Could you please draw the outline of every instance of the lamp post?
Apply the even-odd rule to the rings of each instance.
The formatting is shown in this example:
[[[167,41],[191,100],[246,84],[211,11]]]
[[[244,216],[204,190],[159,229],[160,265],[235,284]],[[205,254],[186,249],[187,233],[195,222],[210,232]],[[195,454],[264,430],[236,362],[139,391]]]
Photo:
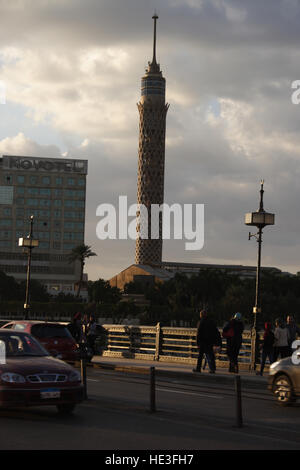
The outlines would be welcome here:
[[[246,213],[245,218],[245,224],[249,226],[256,226],[259,231],[255,234],[251,234],[249,231],[249,240],[253,237],[255,237],[258,243],[257,269],[256,272],[256,283],[255,304],[253,308],[253,324],[251,332],[251,353],[250,370],[256,370],[257,333],[257,314],[261,312],[261,291],[260,287],[261,275],[261,258],[262,238],[263,228],[268,225],[274,225],[275,221],[275,215],[265,211],[263,206],[264,184],[264,179],[261,182],[259,209],[255,212]]]
[[[33,215],[30,218],[30,230],[29,235],[25,238],[19,238],[19,246],[27,248],[28,252],[27,271],[26,286],[26,290],[24,308],[24,316],[25,320],[28,319],[30,307],[30,287],[31,265],[31,261],[32,249],[39,246],[39,241],[33,238],[33,219],[34,219]]]

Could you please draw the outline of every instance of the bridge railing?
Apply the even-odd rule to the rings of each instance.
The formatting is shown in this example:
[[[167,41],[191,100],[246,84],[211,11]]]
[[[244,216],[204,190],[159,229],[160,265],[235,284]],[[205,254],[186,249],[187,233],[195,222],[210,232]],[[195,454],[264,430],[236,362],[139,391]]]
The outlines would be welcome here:
[[[121,325],[117,324],[106,324],[102,325],[104,329],[104,335],[98,340],[99,350],[103,356],[114,357],[141,359],[152,361],[159,361],[195,364],[197,363],[198,349],[196,343],[196,328],[169,327],[161,326],[159,322],[156,326]],[[246,370],[249,368],[251,351],[251,331],[245,330],[243,334],[243,340],[238,359],[240,370]],[[31,320],[41,320],[67,322],[71,320],[70,316],[58,314],[47,315],[35,314],[31,315]],[[217,367],[228,367],[228,358],[226,354],[226,340],[223,339],[222,350],[216,354],[216,363]],[[21,320],[23,317],[23,313],[18,314],[8,314],[0,315],[1,323],[3,318],[10,320]]]
[[[106,339],[104,348],[102,352],[102,356],[142,359],[146,360],[196,364],[198,354],[198,350],[196,342],[196,328],[161,327],[159,323],[155,326],[104,325]],[[251,334],[249,330],[243,332],[243,340],[238,360],[240,368],[245,370],[249,368],[251,351]],[[228,367],[228,359],[226,353],[226,340],[223,339],[222,350],[216,354],[216,365],[220,367]]]

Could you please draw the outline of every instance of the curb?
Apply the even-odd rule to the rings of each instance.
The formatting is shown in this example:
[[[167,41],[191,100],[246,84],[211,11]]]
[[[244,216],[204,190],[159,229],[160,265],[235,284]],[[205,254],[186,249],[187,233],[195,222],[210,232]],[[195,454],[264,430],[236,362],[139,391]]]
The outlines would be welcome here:
[[[179,370],[173,371],[160,368],[156,368],[155,373],[157,377],[184,378],[195,381],[209,381],[212,383],[217,383],[227,385],[231,385],[234,383],[235,377],[239,375],[242,382],[247,383],[247,386],[267,390],[267,378],[265,377],[247,376],[240,374],[225,375],[217,371],[216,374],[211,374],[204,372],[199,374],[189,371]],[[117,363],[100,362],[87,362],[86,364],[88,368],[92,368],[119,372],[136,373],[145,375],[149,375],[151,367],[155,367],[155,362],[153,366],[137,365],[121,365]],[[76,362],[72,364],[76,367],[80,367],[80,362]]]

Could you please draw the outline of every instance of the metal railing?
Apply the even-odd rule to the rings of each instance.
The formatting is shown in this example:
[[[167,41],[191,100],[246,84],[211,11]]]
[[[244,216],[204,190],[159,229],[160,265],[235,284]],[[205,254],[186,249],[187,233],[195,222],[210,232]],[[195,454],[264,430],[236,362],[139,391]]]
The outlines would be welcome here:
[[[105,329],[105,344],[102,350],[102,356],[142,359],[146,360],[196,364],[198,355],[198,350],[196,342],[196,328],[161,327],[159,323],[155,326],[103,325]],[[243,340],[238,360],[240,369],[245,370],[249,368],[251,353],[251,331],[244,331],[243,336]],[[223,339],[222,350],[216,354],[216,363],[217,367],[228,367],[228,359],[226,353],[226,340]]]
[[[151,361],[172,362],[192,364],[196,364],[198,355],[198,350],[196,342],[196,328],[168,327],[162,327],[159,322],[156,326],[147,326],[108,324],[102,325],[104,329],[104,334],[98,341],[98,350],[102,356],[138,359],[145,359]],[[243,340],[238,359],[240,370],[249,370],[251,355],[251,334],[250,330],[245,330],[243,334]],[[50,315],[32,314],[30,320],[42,320],[64,322],[69,322],[71,318],[67,315],[55,314]],[[228,358],[226,354],[226,340],[223,339],[222,350],[216,354],[216,367],[228,367]],[[23,313],[18,314],[4,314],[2,317],[8,320],[21,320],[23,317]],[[268,366],[266,363],[266,370]]]

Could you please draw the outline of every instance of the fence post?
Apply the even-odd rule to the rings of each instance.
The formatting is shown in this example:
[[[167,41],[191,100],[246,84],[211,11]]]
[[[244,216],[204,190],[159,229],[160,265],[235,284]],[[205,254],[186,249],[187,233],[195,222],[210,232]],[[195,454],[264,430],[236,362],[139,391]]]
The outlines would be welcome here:
[[[155,351],[155,358],[154,356],[155,361],[159,361],[160,354],[161,338],[161,332],[162,332],[161,328],[161,324],[159,323],[157,323],[156,328],[156,334]]]
[[[153,367],[150,367],[150,412],[152,413],[156,411],[156,399],[155,380],[155,367],[151,366]]]
[[[238,428],[243,427],[242,407],[241,385],[241,377],[238,375],[236,375],[235,377],[235,381],[236,401],[236,424]]]

